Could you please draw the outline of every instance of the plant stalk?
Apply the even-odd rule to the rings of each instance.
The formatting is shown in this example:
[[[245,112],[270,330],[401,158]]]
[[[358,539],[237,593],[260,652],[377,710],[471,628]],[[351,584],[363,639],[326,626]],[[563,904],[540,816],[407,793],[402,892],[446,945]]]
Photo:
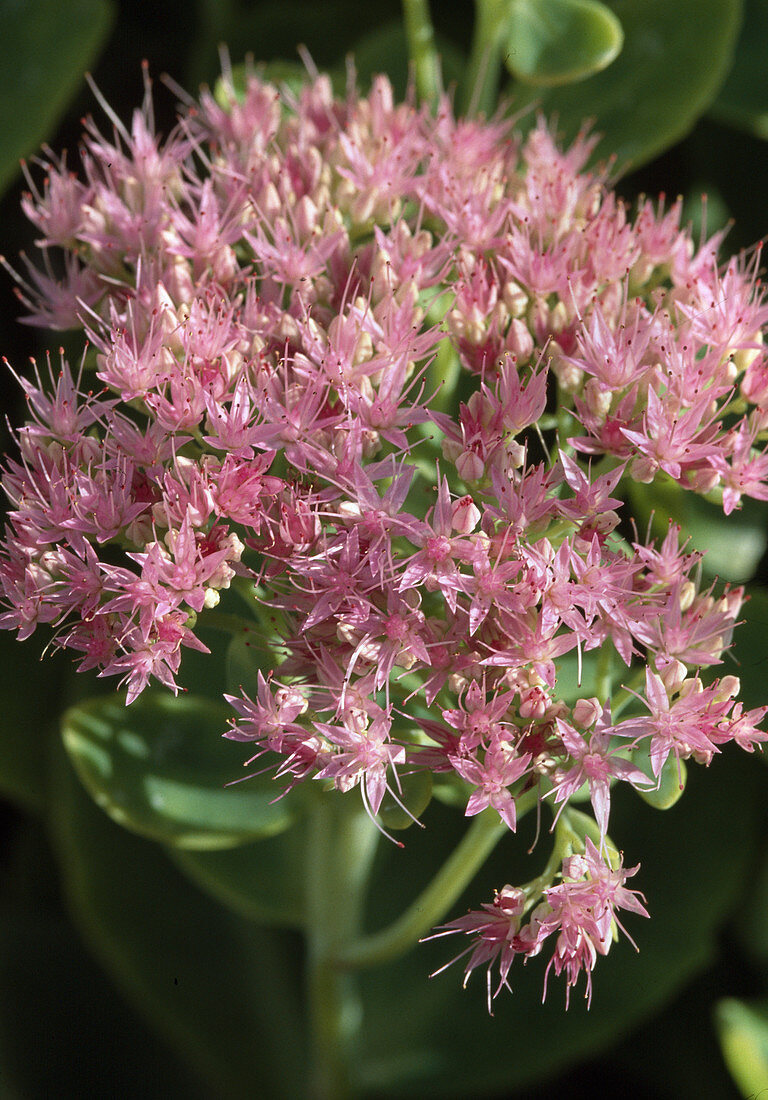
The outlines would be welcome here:
[[[358,969],[380,965],[403,954],[442,919],[483,864],[501,837],[509,831],[494,810],[487,810],[475,817],[467,832],[434,878],[403,914],[387,928],[358,940],[337,954],[336,963],[340,968]],[[517,802],[518,818],[538,801],[538,791],[527,791]]]
[[[341,795],[329,792],[317,800],[309,827],[306,864],[307,968],[311,1069],[309,1094],[312,1100],[345,1100],[353,1094],[350,1071],[354,1042],[361,1023],[361,1011],[354,976],[340,971],[335,961],[339,951],[359,933],[366,887],[379,833],[364,809],[358,792]]]
[[[465,74],[462,114],[473,115],[483,114],[487,117],[492,113],[497,103],[499,78],[502,56],[503,29],[508,0],[475,0],[476,14],[471,51]]]
[[[442,89],[440,63],[434,40],[434,33],[430,15],[428,0],[402,0],[403,14],[409,57],[414,67],[418,98],[436,109]]]

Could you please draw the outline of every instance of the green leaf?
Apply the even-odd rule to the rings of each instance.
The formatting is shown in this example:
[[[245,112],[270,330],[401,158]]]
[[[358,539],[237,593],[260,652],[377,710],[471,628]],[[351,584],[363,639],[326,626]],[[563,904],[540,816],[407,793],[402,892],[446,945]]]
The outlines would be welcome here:
[[[743,1096],[755,1098],[768,1093],[768,1003],[760,1002],[753,1005],[736,999],[724,999],[718,1005],[716,1013],[716,1023],[724,1058],[731,1074]]]
[[[152,839],[186,848],[209,849],[225,848],[277,833],[289,825],[294,814],[287,798],[273,803],[281,789],[267,776],[254,776],[227,787],[242,769],[243,748],[222,738],[230,711],[224,703],[187,695],[176,697],[160,691],[146,691],[128,708],[123,695],[92,699],[67,711],[62,720],[63,741],[80,778],[97,803],[115,822]]]
[[[683,137],[712,102],[728,70],[739,26],[741,0],[612,0],[607,5],[619,19],[625,35],[623,51],[609,68],[569,87],[534,90],[519,85],[515,90],[515,109],[535,104],[546,115],[556,114],[566,140],[573,140],[587,119],[594,119],[595,132],[604,136],[596,152],[602,160],[615,153],[620,171],[628,171],[656,156]],[[533,125],[533,117],[525,125]]]
[[[506,46],[505,62],[512,75],[527,84],[549,87],[581,80],[606,68],[620,53],[623,42],[622,24],[610,10],[596,0],[511,0],[505,32]]]
[[[254,1096],[299,1096],[304,1094],[304,1039],[295,962],[298,948],[294,935],[260,928],[215,904],[179,873],[162,849],[114,825],[99,811],[77,781],[64,753],[59,749],[54,768],[56,797],[53,803],[53,838],[61,869],[65,898],[81,935],[123,993],[184,1060],[209,1082],[210,1094],[220,1100],[249,1100]]]
[[[732,67],[720,92],[709,113],[720,122],[740,128],[762,139],[768,139],[768,83],[766,79],[766,44],[768,40],[768,0],[745,0],[742,27],[737,43]]]
[[[687,778],[687,769],[685,761],[677,759],[671,754],[665,762],[661,770],[658,785],[648,788],[637,788],[637,793],[649,806],[659,810],[667,810],[676,804],[684,792]],[[642,746],[634,750],[631,755],[632,762],[642,770],[655,784],[651,766],[649,746]]]
[[[277,836],[222,851],[206,852],[169,849],[168,853],[179,868],[198,886],[223,905],[247,919],[269,924],[300,929],[304,922],[304,860],[306,849],[306,829],[299,822]]]
[[[593,650],[587,653],[581,653],[575,649],[559,657],[556,662],[557,698],[571,704],[575,703],[578,699],[594,697],[599,691],[599,670],[600,654]],[[613,667],[617,667],[623,670],[626,667],[618,657],[613,663]],[[608,642],[611,647],[613,651],[612,643]]]
[[[0,62],[4,76],[0,93],[0,192],[8,185],[17,172],[19,158],[32,152],[48,137],[65,108],[82,83],[83,71],[93,64],[111,26],[114,10],[108,0],[69,0],[65,5],[58,0],[0,0]]]
[[[269,663],[264,652],[263,639],[259,640],[258,630],[255,626],[252,631],[245,631],[232,637],[227,646],[226,655],[226,678],[227,692],[240,695],[241,689],[254,701],[258,696],[258,673],[261,671],[265,679],[269,668]]]

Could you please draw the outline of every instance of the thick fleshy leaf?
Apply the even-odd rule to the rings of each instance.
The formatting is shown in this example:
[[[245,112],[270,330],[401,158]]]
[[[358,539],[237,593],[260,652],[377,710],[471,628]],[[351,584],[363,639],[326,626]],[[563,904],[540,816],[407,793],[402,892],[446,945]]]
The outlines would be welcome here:
[[[731,998],[720,1001],[716,1014],[716,1022],[724,1059],[734,1080],[743,1096],[755,1098],[768,1094],[768,1002],[753,1004]]]
[[[768,0],[745,0],[742,27],[736,46],[733,64],[726,80],[717,98],[710,109],[710,114],[719,121],[745,130],[763,139],[768,139],[768,82],[766,78],[766,45],[768,41]]]
[[[622,53],[606,70],[564,88],[532,89],[519,85],[515,89],[515,110],[534,103],[545,115],[557,115],[558,126],[568,141],[574,138],[587,118],[594,120],[594,132],[604,135],[595,155],[603,160],[615,153],[620,171],[637,168],[682,138],[713,101],[728,70],[740,23],[741,0],[611,0],[606,4],[620,21],[625,37]]]
[[[549,87],[581,80],[604,69],[618,56],[623,44],[623,34],[620,21],[605,5],[594,0],[511,0],[505,32],[506,46],[505,61],[512,75],[524,82],[536,86]]]
[[[243,749],[222,737],[230,713],[225,704],[189,695],[174,696],[160,691],[146,691],[128,708],[123,694],[90,700],[67,711],[62,720],[63,741],[82,781],[95,800],[120,825],[164,843],[195,849],[225,848],[277,833],[289,825],[294,814],[287,799],[273,802],[280,791],[268,776],[254,776],[229,786],[242,767]]]
[[[169,849],[168,853],[179,868],[198,886],[223,905],[247,919],[267,924],[300,929],[304,922],[304,860],[306,849],[306,830],[300,821],[277,836],[222,851],[207,852]]]
[[[160,847],[128,833],[100,813],[77,780],[62,751],[55,767],[56,789],[52,825],[66,899],[80,933],[125,996],[188,1064],[208,1082],[211,1095],[224,1100],[250,1100],[255,1096],[303,1096],[304,1029],[299,1015],[296,964],[298,945],[293,935],[260,928],[215,904],[181,875]]]
[[[484,971],[478,972],[464,991],[460,963],[428,982],[425,978],[466,946],[460,937],[420,945],[397,963],[362,975],[366,1025],[359,1067],[362,1083],[377,1095],[421,1097],[492,1094],[531,1087],[532,1083],[596,1053],[669,1001],[714,955],[719,927],[742,893],[743,879],[759,841],[763,770],[738,754],[717,760],[707,774],[697,768],[680,803],[665,814],[654,812],[629,790],[617,789],[612,800],[611,838],[625,851],[626,866],[642,863],[630,885],[644,891],[652,920],[629,916],[623,921],[641,951],[638,956],[623,936],[595,966],[593,1003],[588,1011],[577,989],[565,1014],[563,984],[551,975],[546,1005],[540,1003],[547,957],[511,969],[513,996],[503,992],[496,1000],[492,1019],[486,1013]],[[382,844],[373,873],[373,892],[367,909],[376,928],[397,914],[462,829],[460,818],[433,803],[423,832],[411,833],[404,852]],[[531,857],[525,855],[534,839],[536,822],[525,818],[516,837],[503,841],[449,917],[492,899],[494,888],[531,878]],[[542,829],[537,868],[544,864],[548,851]],[[713,797],[721,807],[739,806],[739,814],[713,812]],[[513,1043],[499,1042],[499,1035],[514,1036]]]
[[[577,699],[594,697],[598,690],[599,668],[600,656],[607,654],[604,646],[599,652],[593,651],[582,653],[575,649],[556,660],[557,698],[572,705]],[[611,669],[621,669],[625,668],[611,645]]]
[[[674,755],[670,755],[662,767],[657,786],[645,788],[637,788],[637,794],[650,806],[659,810],[666,810],[675,805],[684,793],[687,777],[687,769],[685,761],[675,759]],[[642,770],[653,780],[649,748],[641,747],[632,752],[631,761]]]
[[[33,152],[50,133],[69,101],[82,83],[84,71],[93,64],[111,26],[114,10],[109,0],[70,0],[65,5],[58,0],[0,0],[0,60],[4,77],[0,91],[0,192],[6,187],[18,170],[19,158]]]

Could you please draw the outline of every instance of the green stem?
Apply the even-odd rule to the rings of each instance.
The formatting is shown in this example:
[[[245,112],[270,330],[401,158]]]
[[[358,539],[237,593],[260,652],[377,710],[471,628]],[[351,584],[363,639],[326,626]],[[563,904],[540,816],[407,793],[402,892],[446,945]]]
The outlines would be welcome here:
[[[311,1100],[343,1100],[351,1095],[350,1067],[352,1063],[352,1046],[360,1024],[361,1013],[353,976],[340,971],[335,961],[340,950],[359,933],[364,895],[379,833],[363,807],[357,791],[347,796],[327,794],[317,800],[308,832],[306,860],[307,964],[312,1071],[310,1089]]]
[[[476,8],[475,24],[470,56],[466,70],[462,114],[491,114],[496,104],[502,55],[502,32],[509,0],[475,0]]]
[[[597,698],[603,706],[610,699],[613,683],[613,646],[606,642],[600,649],[597,662],[596,687]]]
[[[568,811],[564,810],[555,827],[555,837],[552,851],[546,865],[540,874],[521,887],[529,899],[529,904],[535,903],[542,895],[545,889],[551,886],[561,868],[563,858],[571,852],[575,835],[567,819]]]
[[[435,47],[433,28],[430,15],[428,0],[402,0],[403,13],[409,57],[414,66],[417,90],[419,98],[434,108],[438,105],[442,84],[439,57]]]
[[[349,969],[358,969],[379,965],[405,953],[427,932],[441,920],[469,883],[500,839],[508,830],[495,811],[487,810],[476,816],[463,838],[434,878],[403,914],[387,928],[358,940],[336,955],[336,966]],[[538,801],[538,791],[532,789],[517,800],[518,819]]]

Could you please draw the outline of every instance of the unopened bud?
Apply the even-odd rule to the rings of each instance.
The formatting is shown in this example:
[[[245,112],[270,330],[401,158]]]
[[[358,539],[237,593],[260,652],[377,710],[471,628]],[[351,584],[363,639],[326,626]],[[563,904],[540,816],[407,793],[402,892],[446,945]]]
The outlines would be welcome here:
[[[483,460],[479,455],[472,451],[464,451],[456,458],[455,463],[457,471],[462,480],[468,483],[479,481],[483,476],[485,469],[485,464]],[[443,449],[445,453],[445,444]]]
[[[737,697],[740,692],[740,681],[738,677],[733,675],[725,675],[719,682],[717,686],[717,697],[718,701],[724,701]]]
[[[512,279],[503,285],[502,293],[504,302],[512,318],[521,318],[525,312],[528,301],[528,296],[520,285]]]
[[[588,378],[584,388],[584,396],[588,409],[600,422],[604,421],[610,412],[613,398],[613,392],[596,378]]]
[[[451,516],[452,528],[459,534],[468,534],[475,528],[481,517],[481,513],[474,503],[470,495],[466,495],[452,504]]]
[[[587,699],[581,699],[577,701],[573,708],[572,715],[574,724],[584,729],[588,729],[592,727],[600,716],[602,708],[598,698],[592,697]]]
[[[521,320],[513,319],[510,323],[505,340],[505,349],[517,357],[518,362],[525,363],[532,355],[534,348],[533,338],[528,328]]]
[[[680,610],[684,612],[692,606],[696,595],[696,585],[691,581],[685,581],[680,589],[679,602]]]
[[[679,691],[687,675],[687,669],[684,663],[675,659],[670,659],[660,668],[661,661],[657,661],[657,666],[660,676],[668,694],[671,695]]]

